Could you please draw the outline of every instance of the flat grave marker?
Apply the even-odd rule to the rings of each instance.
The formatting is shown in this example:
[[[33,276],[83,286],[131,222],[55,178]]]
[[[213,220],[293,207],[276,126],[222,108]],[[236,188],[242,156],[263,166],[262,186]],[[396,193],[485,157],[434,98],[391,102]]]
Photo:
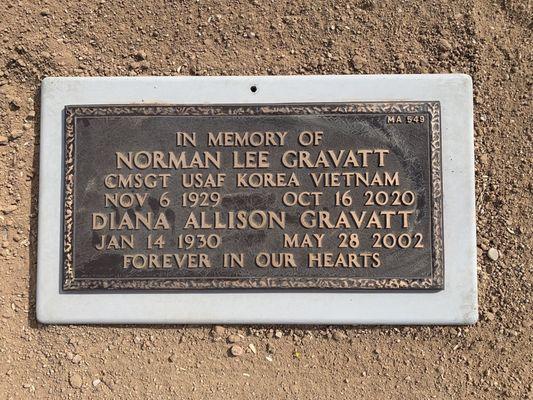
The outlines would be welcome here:
[[[473,167],[472,91],[470,78],[462,75],[391,76],[66,78],[46,78],[42,87],[40,211],[39,219],[37,317],[44,323],[282,323],[450,324],[473,323],[477,318]]]

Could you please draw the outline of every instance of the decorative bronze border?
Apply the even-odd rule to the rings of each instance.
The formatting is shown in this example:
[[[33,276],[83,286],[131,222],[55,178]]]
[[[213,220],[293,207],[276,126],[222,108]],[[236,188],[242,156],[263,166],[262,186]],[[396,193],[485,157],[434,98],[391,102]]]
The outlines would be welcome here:
[[[150,105],[133,105],[69,106],[65,107],[64,190],[64,207],[63,290],[132,289],[248,289],[252,288],[317,289],[431,289],[438,290],[444,288],[444,269],[442,183],[441,156],[441,115],[439,102],[375,102],[340,104],[334,103],[315,105],[311,104],[247,105],[217,105],[213,106],[193,105],[172,106]],[[73,262],[74,175],[75,139],[74,124],[76,116],[110,116],[133,115],[158,116],[199,116],[268,115],[348,114],[355,113],[419,113],[426,112],[431,116],[431,140],[430,147],[431,183],[432,241],[433,273],[431,278],[419,279],[385,278],[381,279],[334,277],[321,278],[317,277],[306,278],[298,277],[222,278],[179,278],[111,279],[76,279]]]

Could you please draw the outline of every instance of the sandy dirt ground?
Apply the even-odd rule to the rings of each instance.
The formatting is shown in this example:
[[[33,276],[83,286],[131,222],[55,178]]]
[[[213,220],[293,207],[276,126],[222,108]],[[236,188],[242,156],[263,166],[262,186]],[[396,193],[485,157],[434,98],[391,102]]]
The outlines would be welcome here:
[[[528,0],[390,1],[365,0],[343,1],[206,1],[138,0],[58,1],[3,0],[0,9],[0,399],[470,399],[533,399],[531,324],[532,188],[531,77],[531,5]],[[35,321],[35,290],[37,223],[38,205],[39,113],[39,83],[44,76],[287,74],[431,73],[460,72],[473,76],[475,92],[475,111],[480,323],[466,327],[170,326],[42,326]],[[231,345],[240,346],[245,353],[236,357],[228,353]]]

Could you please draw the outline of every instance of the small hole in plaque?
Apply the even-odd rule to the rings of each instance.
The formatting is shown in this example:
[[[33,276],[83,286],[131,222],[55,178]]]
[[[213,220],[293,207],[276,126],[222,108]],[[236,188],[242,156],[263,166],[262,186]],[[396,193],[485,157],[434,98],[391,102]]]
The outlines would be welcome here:
[[[250,89],[252,93],[255,93],[259,90],[258,89],[256,85],[252,85],[250,88]]]

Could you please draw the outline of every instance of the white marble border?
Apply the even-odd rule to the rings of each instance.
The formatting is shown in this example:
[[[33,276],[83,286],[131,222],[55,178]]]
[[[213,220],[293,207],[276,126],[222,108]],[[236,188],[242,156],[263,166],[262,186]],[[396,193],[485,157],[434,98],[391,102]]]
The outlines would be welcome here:
[[[468,75],[453,74],[449,75],[415,75],[232,77],[46,78],[42,84],[37,294],[37,319],[43,323],[283,323],[308,324],[470,324],[478,321],[477,298],[473,134],[472,83]],[[260,291],[230,291],[103,293],[60,293],[61,251],[63,137],[62,112],[65,105],[159,103],[182,104],[347,102],[358,101],[440,101],[442,113],[442,151],[444,215],[445,289],[438,292]],[[249,88],[254,84],[259,89],[254,94]]]

